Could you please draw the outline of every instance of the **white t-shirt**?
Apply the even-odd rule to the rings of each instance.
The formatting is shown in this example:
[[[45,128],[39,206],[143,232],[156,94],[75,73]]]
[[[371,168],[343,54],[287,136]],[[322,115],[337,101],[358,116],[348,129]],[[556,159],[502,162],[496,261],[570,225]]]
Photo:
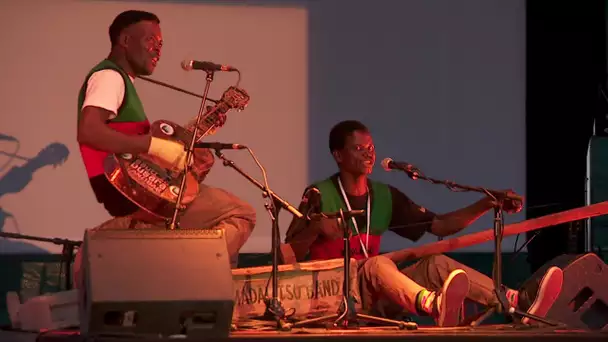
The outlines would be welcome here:
[[[125,91],[125,86],[124,81],[120,73],[111,69],[103,69],[92,74],[87,83],[86,95],[81,109],[87,106],[94,106],[103,108],[113,113],[108,119],[112,119],[116,117],[123,100]],[[132,82],[135,80],[130,76],[129,76]]]

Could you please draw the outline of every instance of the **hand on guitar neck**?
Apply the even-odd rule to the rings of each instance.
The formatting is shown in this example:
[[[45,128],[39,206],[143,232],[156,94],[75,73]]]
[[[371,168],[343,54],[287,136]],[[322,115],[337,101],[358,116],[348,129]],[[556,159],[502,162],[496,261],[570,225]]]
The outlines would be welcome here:
[[[218,113],[216,122],[212,126],[208,127],[207,127],[205,123],[203,123],[199,126],[199,130],[203,131],[207,130],[207,132],[206,136],[210,136],[215,134],[218,130],[220,128],[224,126],[227,120],[227,116],[226,113]],[[207,106],[206,110],[209,112],[213,110],[215,108],[212,106]]]

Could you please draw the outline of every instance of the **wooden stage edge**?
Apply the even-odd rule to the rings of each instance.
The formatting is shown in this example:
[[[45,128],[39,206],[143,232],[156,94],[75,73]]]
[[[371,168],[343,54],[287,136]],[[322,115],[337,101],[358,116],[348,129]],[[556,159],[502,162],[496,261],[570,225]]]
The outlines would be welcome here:
[[[183,338],[122,337],[98,336],[86,338],[75,332],[61,331],[42,334],[0,330],[0,342],[8,341],[19,342],[75,342],[94,341],[98,342],[111,341],[115,342],[130,341],[177,341],[181,340],[192,341],[232,341],[236,342],[255,341],[299,341],[303,340],[319,342],[342,341],[367,341],[371,342],[380,340],[403,341],[465,341],[526,340],[561,340],[608,341],[608,332],[593,332],[589,331],[534,327],[525,327],[509,325],[483,325],[478,327],[439,328],[435,327],[420,327],[415,330],[399,330],[395,328],[367,328],[343,330],[329,330],[321,328],[300,328],[287,332],[271,330],[262,331],[258,330],[231,332],[229,338],[214,338],[210,336],[195,336],[187,338]]]

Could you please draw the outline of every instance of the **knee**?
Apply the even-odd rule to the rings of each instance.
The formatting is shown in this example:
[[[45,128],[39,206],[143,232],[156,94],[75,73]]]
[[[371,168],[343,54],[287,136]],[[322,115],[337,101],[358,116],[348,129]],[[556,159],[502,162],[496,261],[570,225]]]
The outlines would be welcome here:
[[[247,217],[247,219],[255,223],[257,218],[255,209],[248,203],[244,201],[239,201],[241,202],[240,204],[242,208],[243,214],[243,215]]]
[[[256,211],[252,205],[233,194],[230,194],[231,201],[233,202],[233,207],[232,212],[235,214],[233,215],[250,222],[251,222],[252,229],[256,222]]]
[[[256,210],[249,204],[236,195],[224,189],[212,187],[202,184],[201,183],[196,202],[191,205],[192,211],[213,212],[210,216],[231,217],[235,217],[255,223],[256,217]]]
[[[253,231],[256,225],[256,211],[251,205],[244,201],[240,199],[235,197],[235,204],[237,208],[230,219],[227,220],[232,220],[239,228],[240,226],[239,232],[246,241],[250,235]]]
[[[392,268],[396,269],[397,268],[393,261],[382,255],[378,255],[368,259],[363,265],[363,273],[368,274],[378,273],[378,271],[383,269]]]
[[[252,205],[251,205],[237,196],[231,194],[232,207],[229,211],[229,216],[243,222],[242,226],[246,226],[250,232],[255,228],[256,222],[257,217],[256,212]]]
[[[240,219],[240,221],[244,221],[244,226],[246,226],[249,234],[254,230],[256,223],[256,212],[254,208],[249,204],[239,199],[237,203],[238,209],[238,213],[234,217]]]
[[[429,256],[421,260],[421,268],[425,270],[427,274],[439,275],[440,278],[448,276],[446,274],[452,271],[457,268],[460,268],[458,263],[454,260],[449,257],[442,254],[438,254]]]
[[[423,260],[426,264],[431,266],[436,267],[440,265],[447,265],[449,264],[454,260],[442,254],[436,254],[424,258]]]

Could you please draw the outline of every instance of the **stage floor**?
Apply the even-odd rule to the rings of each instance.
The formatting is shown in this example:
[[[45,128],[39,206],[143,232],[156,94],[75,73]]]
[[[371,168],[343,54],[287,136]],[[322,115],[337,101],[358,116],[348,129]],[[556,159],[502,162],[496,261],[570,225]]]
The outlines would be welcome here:
[[[329,330],[321,328],[295,328],[288,332],[283,332],[272,330],[251,330],[231,332],[228,340],[237,342],[244,341],[303,341],[327,342],[336,341],[368,341],[372,342],[377,340],[408,341],[422,340],[427,341],[468,341],[523,340],[533,341],[565,339],[592,341],[608,341],[608,332],[595,332],[549,328],[529,327],[516,327],[509,325],[484,325],[477,327],[440,328],[432,327],[420,327],[415,330],[399,330],[395,328],[362,328],[355,330]],[[176,338],[158,339],[160,338],[105,337],[85,338],[76,332],[62,331],[45,333],[41,334],[9,331],[0,331],[0,341],[29,342],[42,342],[119,341],[175,341]],[[207,336],[187,338],[191,341],[199,341],[227,340]]]

